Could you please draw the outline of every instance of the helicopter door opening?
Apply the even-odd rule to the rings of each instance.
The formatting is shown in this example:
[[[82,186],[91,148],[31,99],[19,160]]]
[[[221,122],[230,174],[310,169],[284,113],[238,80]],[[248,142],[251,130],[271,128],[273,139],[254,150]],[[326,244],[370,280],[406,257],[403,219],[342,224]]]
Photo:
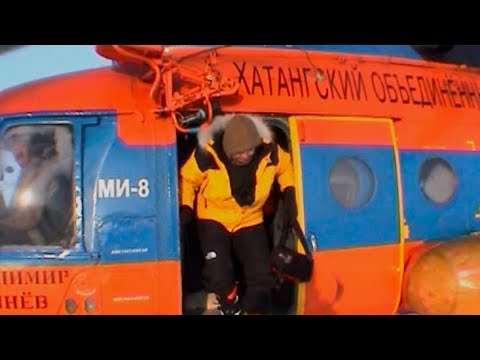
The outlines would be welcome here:
[[[304,226],[305,235],[314,252],[314,273],[310,282],[300,285],[297,294],[297,312],[307,314],[361,314],[396,313],[400,297],[403,262],[404,227],[398,158],[392,119],[298,116],[289,118],[299,202],[299,217]]]
[[[214,294],[208,294],[203,287],[202,272],[204,262],[200,247],[195,220],[185,229],[181,243],[182,253],[183,314],[218,314],[218,306]],[[269,199],[264,207],[264,222],[266,227],[270,248],[279,242],[283,227],[283,216],[281,196],[278,184],[275,182]],[[295,298],[295,287],[286,281],[282,287],[273,293],[273,313],[278,314],[288,314],[294,312]],[[272,132],[274,140],[284,151],[290,152],[288,122],[286,116],[265,116],[265,122]],[[177,133],[177,146],[178,168],[182,167],[193,152],[197,144],[197,138],[195,134],[183,134]],[[241,265],[236,263],[237,281],[244,282]],[[288,241],[289,246],[293,246],[293,236]]]

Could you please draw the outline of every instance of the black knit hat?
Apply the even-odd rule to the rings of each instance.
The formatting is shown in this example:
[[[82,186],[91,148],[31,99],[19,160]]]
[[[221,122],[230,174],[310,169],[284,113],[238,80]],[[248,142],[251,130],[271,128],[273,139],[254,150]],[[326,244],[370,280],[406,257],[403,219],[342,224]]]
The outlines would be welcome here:
[[[224,130],[223,141],[222,143],[224,151],[227,157],[230,158],[235,154],[250,150],[260,145],[262,141],[255,125],[250,117],[243,115],[235,115],[227,124]]]

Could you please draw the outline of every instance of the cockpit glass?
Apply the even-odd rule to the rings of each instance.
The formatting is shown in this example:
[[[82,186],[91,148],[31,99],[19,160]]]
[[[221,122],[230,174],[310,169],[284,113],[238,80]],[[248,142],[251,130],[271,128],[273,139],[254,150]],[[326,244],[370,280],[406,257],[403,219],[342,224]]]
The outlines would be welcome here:
[[[0,138],[0,246],[19,245],[42,246],[59,245],[68,246],[72,237],[73,211],[73,151],[72,132],[70,127],[65,125],[54,126],[46,125],[22,125],[7,128]]]

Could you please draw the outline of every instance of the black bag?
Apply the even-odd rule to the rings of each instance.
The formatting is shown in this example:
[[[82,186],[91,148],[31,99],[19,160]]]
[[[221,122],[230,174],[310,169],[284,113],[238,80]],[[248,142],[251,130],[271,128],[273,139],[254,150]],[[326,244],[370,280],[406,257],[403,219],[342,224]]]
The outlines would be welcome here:
[[[292,228],[288,228],[283,233],[279,244],[273,248],[271,256],[271,266],[273,271],[277,278],[277,285],[282,283],[285,280],[296,282],[306,282],[310,280],[313,272],[313,257],[311,252],[307,245],[306,240],[298,222],[295,222]],[[300,240],[305,251],[305,255],[300,253],[287,247],[286,244],[288,236],[288,232],[292,230]]]

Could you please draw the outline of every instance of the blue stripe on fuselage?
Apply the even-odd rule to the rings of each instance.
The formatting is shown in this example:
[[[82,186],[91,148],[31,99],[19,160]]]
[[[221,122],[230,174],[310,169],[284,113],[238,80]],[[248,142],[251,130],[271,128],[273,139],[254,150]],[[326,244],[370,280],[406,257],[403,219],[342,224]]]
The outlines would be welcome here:
[[[398,216],[398,201],[395,179],[393,149],[387,146],[350,146],[328,145],[301,145],[304,202],[307,233],[316,234],[318,248],[322,250],[366,246],[381,245],[398,242],[399,237]],[[329,184],[329,175],[338,159],[352,156],[363,161],[370,167],[373,174],[375,186],[372,198],[366,205],[358,208],[347,208],[341,205],[334,197]],[[356,196],[365,189],[350,187]],[[360,183],[362,176],[356,176]]]
[[[84,198],[85,238],[87,249],[99,252],[101,262],[128,262],[179,259],[178,237],[177,180],[177,168],[176,145],[160,146],[127,146],[117,137],[115,117],[111,117],[103,117],[97,126],[92,126],[85,129],[83,175],[84,173]]]
[[[402,174],[405,219],[410,229],[410,239],[432,240],[449,239],[480,230],[480,220],[475,218],[475,214],[478,210],[480,205],[480,159],[480,155],[476,152],[405,150],[400,152],[400,159]],[[420,188],[419,177],[421,166],[428,159],[437,157],[446,160],[454,170],[457,178],[457,185],[455,193],[449,202],[444,205],[435,204],[426,197]]]

